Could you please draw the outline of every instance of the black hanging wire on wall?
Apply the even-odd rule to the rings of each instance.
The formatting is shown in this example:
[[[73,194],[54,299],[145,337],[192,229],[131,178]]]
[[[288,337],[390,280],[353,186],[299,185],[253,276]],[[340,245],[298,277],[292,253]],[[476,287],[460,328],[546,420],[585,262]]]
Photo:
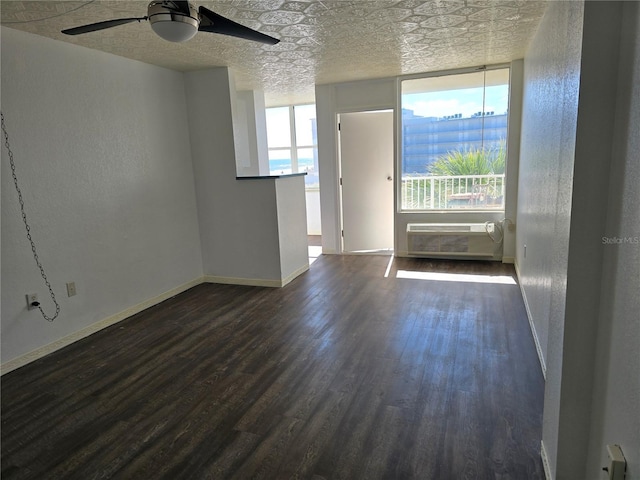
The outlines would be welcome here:
[[[9,138],[5,124],[4,114],[0,110],[0,121],[1,127],[4,137],[4,143],[7,150],[12,176],[17,194],[19,204],[23,222],[26,230],[26,235],[31,247],[33,257],[55,305],[55,313],[51,318],[44,312],[40,304],[31,304],[39,309],[42,315],[47,321],[52,322],[57,318],[60,312],[60,306],[56,299],[55,294],[45,272],[37,252],[36,246],[31,234],[31,228],[28,222],[21,190],[17,179],[15,163],[12,150],[10,149]]]

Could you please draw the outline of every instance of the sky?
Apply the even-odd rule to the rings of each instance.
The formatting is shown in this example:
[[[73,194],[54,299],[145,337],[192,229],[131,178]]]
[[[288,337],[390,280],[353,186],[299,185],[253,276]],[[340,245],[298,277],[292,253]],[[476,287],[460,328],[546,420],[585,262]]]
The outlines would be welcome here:
[[[462,117],[470,117],[475,113],[483,110],[482,88],[459,89],[455,90],[424,93],[406,94],[402,95],[402,108],[413,110],[415,115],[427,117],[443,117],[462,113]],[[506,113],[508,108],[508,86],[503,84],[498,86],[486,87],[485,112],[493,111],[496,115]]]

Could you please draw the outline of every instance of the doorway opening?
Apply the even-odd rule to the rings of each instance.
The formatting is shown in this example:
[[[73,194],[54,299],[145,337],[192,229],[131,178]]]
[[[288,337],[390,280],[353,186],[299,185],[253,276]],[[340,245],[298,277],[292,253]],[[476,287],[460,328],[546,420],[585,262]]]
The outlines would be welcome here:
[[[342,234],[342,252],[353,254],[388,254],[394,251],[394,110],[377,110],[373,111],[343,113],[339,115],[339,162]]]

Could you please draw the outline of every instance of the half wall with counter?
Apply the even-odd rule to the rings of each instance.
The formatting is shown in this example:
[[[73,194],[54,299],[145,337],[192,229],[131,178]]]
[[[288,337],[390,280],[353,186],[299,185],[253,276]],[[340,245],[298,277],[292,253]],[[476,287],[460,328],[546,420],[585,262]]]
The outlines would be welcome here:
[[[206,282],[225,283],[278,287],[286,284],[308,269],[304,175],[262,176],[238,176],[236,142],[237,134],[234,130],[235,88],[231,73],[225,66],[185,74],[191,147],[193,160],[204,275]]]

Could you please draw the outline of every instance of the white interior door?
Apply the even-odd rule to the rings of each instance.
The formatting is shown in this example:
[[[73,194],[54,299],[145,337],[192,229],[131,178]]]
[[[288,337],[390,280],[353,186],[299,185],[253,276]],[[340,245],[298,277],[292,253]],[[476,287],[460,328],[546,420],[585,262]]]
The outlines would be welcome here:
[[[394,245],[393,158],[393,111],[368,112],[340,114],[340,151],[342,188],[343,252],[361,252],[385,250],[392,250]]]

